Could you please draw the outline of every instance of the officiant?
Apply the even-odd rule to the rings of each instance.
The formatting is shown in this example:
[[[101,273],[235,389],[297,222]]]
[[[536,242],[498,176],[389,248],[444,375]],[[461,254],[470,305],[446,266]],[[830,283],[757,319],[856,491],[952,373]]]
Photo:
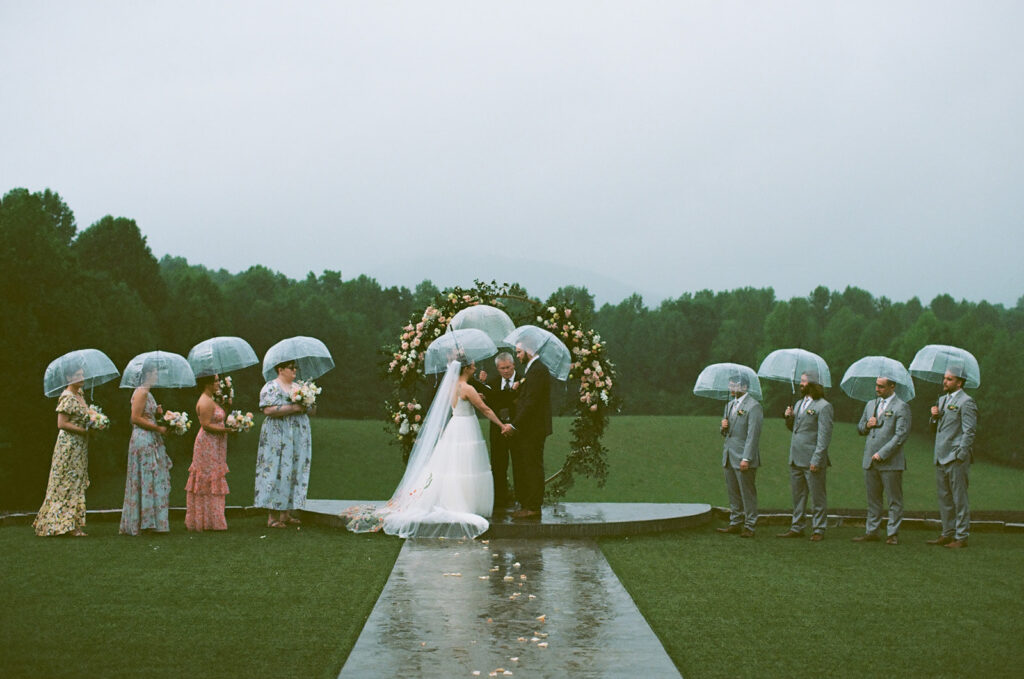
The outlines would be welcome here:
[[[517,374],[513,357],[509,352],[500,352],[494,359],[497,374],[491,375],[482,370],[479,381],[474,381],[473,385],[481,394],[487,404],[503,423],[510,423],[514,410],[514,405],[518,392],[517,388],[521,375]],[[514,497],[508,482],[508,471],[511,452],[511,439],[501,435],[501,429],[492,422],[490,428],[490,460],[494,484],[494,514],[503,513],[514,506]]]

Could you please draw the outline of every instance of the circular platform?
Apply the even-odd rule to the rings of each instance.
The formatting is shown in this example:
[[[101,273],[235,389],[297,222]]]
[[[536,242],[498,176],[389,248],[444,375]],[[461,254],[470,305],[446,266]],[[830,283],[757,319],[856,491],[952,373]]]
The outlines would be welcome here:
[[[507,517],[492,521],[489,530],[480,538],[580,538],[606,536],[620,536],[685,530],[704,525],[711,520],[712,510],[710,504],[692,503],[560,503],[543,507],[541,519],[517,520]],[[362,507],[383,505],[385,501],[347,500],[307,500],[302,516],[314,522],[344,528],[348,520],[341,514],[353,505]]]

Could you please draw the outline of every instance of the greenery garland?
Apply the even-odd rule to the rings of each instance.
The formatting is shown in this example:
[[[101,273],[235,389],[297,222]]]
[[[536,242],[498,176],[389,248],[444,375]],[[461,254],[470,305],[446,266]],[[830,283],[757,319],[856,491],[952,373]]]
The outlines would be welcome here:
[[[478,279],[472,289],[456,287],[443,291],[418,315],[414,315],[403,328],[397,344],[384,347],[386,376],[393,381],[392,398],[385,402],[387,425],[407,460],[426,412],[422,401],[429,392],[427,379],[423,373],[424,354],[431,342],[445,332],[453,316],[467,307],[483,304],[510,311],[509,306],[520,308],[521,314],[510,314],[517,326],[529,323],[545,328],[560,338],[570,351],[573,360],[569,375],[569,384],[578,384],[578,397],[571,398],[571,406],[567,406],[575,415],[571,428],[570,450],[562,467],[545,481],[545,496],[551,500],[562,497],[571,486],[577,473],[597,480],[599,487],[603,486],[607,476],[607,449],[600,443],[610,414],[619,405],[614,390],[615,374],[613,364],[608,360],[605,344],[594,330],[588,327],[570,300],[560,298],[556,292],[545,304],[531,297],[517,284],[482,283]]]

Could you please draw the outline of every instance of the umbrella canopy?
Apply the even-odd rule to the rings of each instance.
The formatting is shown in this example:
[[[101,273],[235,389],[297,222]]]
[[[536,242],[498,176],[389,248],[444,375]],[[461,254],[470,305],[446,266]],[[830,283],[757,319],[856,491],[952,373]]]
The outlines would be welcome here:
[[[561,381],[567,380],[572,361],[570,352],[563,342],[550,331],[531,325],[525,325],[517,328],[504,338],[503,344],[514,347],[519,346],[532,355],[536,355],[541,362],[548,368],[552,376]]]
[[[497,348],[493,340],[482,330],[470,328],[471,329],[452,330],[434,340],[427,348],[424,359],[424,370],[426,374],[434,374],[444,372],[451,360],[463,360],[475,362],[481,361],[496,354]]]
[[[225,336],[210,338],[194,346],[190,351],[187,359],[196,377],[200,377],[225,373],[254,365],[259,363],[258,357],[250,345],[242,338]]]
[[[976,388],[980,386],[980,370],[977,360],[970,352],[957,347],[945,345],[928,345],[918,351],[910,365],[909,371],[913,376],[926,381],[940,384],[946,371],[965,379],[965,388]]]
[[[262,366],[262,373],[265,379],[269,381],[276,377],[275,366],[290,361],[295,361],[299,378],[303,380],[312,380],[317,378],[334,368],[335,364],[331,355],[324,343],[313,337],[297,336],[282,340],[271,347],[265,355]]]
[[[155,388],[177,388],[195,386],[195,377],[191,367],[186,359],[178,354],[161,351],[151,351],[135,356],[125,368],[120,385],[121,388],[133,388],[145,385]],[[155,371],[155,381],[148,382],[146,376]]]
[[[896,393],[902,401],[909,402],[915,397],[915,391],[910,373],[899,361],[883,356],[870,356],[859,359],[849,367],[841,380],[840,387],[849,397],[866,402],[876,398],[875,385],[878,377],[886,378],[896,383]]]
[[[758,376],[773,380],[788,382],[795,385],[800,382],[801,375],[807,373],[810,381],[815,382],[827,388],[831,387],[831,377],[827,363],[817,354],[797,348],[773,350],[762,362],[757,372]]]
[[[705,367],[698,377],[693,390],[694,395],[721,400],[729,400],[732,396],[730,386],[741,385],[746,382],[746,392],[758,401],[762,401],[762,392],[760,382],[754,370],[746,366],[733,363],[717,363]]]
[[[485,305],[475,305],[463,309],[454,315],[449,324],[449,328],[453,330],[468,329],[478,329],[487,334],[496,346],[505,346],[504,338],[515,330],[515,325],[506,312],[493,306]]]
[[[89,389],[117,378],[120,374],[109,357],[99,350],[93,349],[82,349],[69,352],[51,362],[47,367],[44,374],[44,394],[48,397],[58,396],[66,386],[78,380],[77,371],[82,370],[83,388]]]

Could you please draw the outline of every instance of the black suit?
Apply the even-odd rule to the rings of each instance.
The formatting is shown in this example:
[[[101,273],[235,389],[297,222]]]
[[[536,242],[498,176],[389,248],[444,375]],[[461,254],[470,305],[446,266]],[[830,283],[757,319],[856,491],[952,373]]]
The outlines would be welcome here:
[[[524,510],[539,511],[543,500],[544,484],[543,450],[546,438],[552,431],[550,391],[551,377],[546,367],[538,360],[534,360],[527,371],[520,386],[512,424],[515,428],[512,444],[512,456],[513,476],[518,500]]]
[[[494,485],[494,511],[499,512],[504,510],[511,498],[508,485],[508,470],[511,451],[511,438],[501,435],[501,428],[490,422],[490,459]],[[488,376],[487,384],[474,380],[473,385],[498,418],[505,423],[510,422],[515,411],[515,405],[519,392],[510,388],[502,391],[503,377],[496,373]],[[522,377],[517,372],[511,379],[513,384]]]

